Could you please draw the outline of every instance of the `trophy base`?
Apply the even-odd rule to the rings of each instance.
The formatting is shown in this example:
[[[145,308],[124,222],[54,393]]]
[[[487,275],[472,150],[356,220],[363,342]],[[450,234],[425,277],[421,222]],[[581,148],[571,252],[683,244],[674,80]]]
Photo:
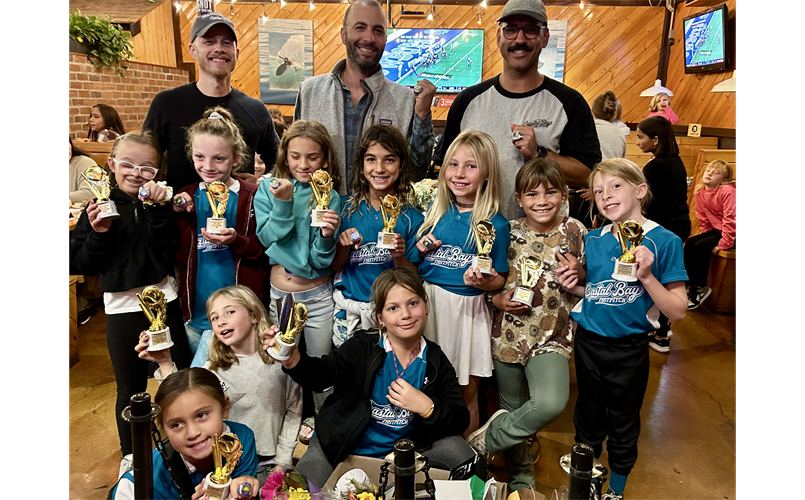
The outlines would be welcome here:
[[[325,227],[327,224],[323,219],[328,210],[321,210],[315,209],[311,211],[311,227]]]
[[[114,202],[110,200],[107,200],[96,203],[99,209],[99,213],[98,217],[104,219],[115,219],[121,216],[116,209],[116,206]]]
[[[492,274],[492,259],[488,257],[480,256],[475,256],[472,261],[472,267],[478,268],[482,274]]]
[[[379,232],[376,247],[380,248],[391,249],[396,248],[395,241],[396,237],[396,233]]]
[[[635,282],[639,280],[636,275],[637,271],[637,263],[626,263],[616,260],[614,270],[611,277],[617,280],[627,282]]]
[[[170,330],[167,326],[165,329],[156,331],[147,331],[149,339],[147,351],[159,351],[170,348],[174,345],[170,335]]]
[[[212,472],[207,474],[205,482],[206,491],[204,497],[210,500],[227,500],[229,496],[231,480],[231,478],[223,485],[219,485],[212,482],[211,477],[213,473]]]
[[[510,301],[521,303],[533,308],[533,301],[535,296],[534,292],[530,289],[522,287],[516,287],[513,295]]]
[[[275,337],[275,341],[274,345],[267,350],[268,354],[273,358],[279,361],[283,361],[289,359],[292,351],[296,344],[295,342],[290,344],[283,341],[278,337]]]
[[[206,229],[208,233],[218,235],[222,234],[222,230],[226,228],[226,218],[208,217],[207,222]]]

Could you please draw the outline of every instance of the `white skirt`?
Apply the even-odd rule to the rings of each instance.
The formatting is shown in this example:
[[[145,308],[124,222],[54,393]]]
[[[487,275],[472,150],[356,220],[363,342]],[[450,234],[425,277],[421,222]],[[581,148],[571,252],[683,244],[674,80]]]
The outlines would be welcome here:
[[[485,295],[467,296],[452,293],[438,286],[424,281],[424,286],[429,299],[429,313],[424,332],[425,338],[438,343],[454,367],[460,385],[469,385],[469,376],[490,377],[493,372],[493,364],[491,354],[491,338],[492,316],[486,302]]]

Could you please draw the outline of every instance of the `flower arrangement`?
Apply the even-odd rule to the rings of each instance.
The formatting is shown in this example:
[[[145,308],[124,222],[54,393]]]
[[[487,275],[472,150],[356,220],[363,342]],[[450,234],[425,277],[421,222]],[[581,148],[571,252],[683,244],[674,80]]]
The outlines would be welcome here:
[[[294,469],[288,469],[286,470],[277,470],[269,474],[261,490],[261,498],[265,500],[311,500],[311,492],[307,481]]]
[[[409,203],[423,213],[425,212],[434,198],[436,191],[435,182],[430,180],[424,180],[412,184],[409,193]]]

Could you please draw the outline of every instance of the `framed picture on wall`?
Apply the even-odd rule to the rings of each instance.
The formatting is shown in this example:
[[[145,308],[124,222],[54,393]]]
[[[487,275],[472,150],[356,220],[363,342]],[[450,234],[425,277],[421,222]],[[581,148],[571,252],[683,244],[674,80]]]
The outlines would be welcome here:
[[[259,62],[260,80],[260,100],[267,104],[294,104],[301,82],[313,76],[313,20],[277,19],[268,19],[266,23],[258,21]]]
[[[548,20],[548,27],[550,35],[548,45],[542,49],[539,59],[539,72],[559,82],[563,83],[565,59],[565,53],[567,29],[567,20]]]

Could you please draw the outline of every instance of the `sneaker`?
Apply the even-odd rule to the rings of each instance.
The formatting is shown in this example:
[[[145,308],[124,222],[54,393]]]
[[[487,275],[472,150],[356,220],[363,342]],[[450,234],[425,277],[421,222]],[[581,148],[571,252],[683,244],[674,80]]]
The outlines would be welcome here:
[[[623,493],[616,493],[610,488],[608,488],[608,491],[601,498],[601,500],[624,500],[624,497]]]
[[[649,341],[649,346],[657,352],[666,353],[670,351],[670,336],[672,336],[672,333],[669,329],[667,337],[660,337],[653,335]]]
[[[693,310],[697,308],[708,298],[712,291],[709,287],[706,286],[701,288],[695,288],[691,287],[692,292],[689,296],[688,301],[688,310]]]
[[[133,454],[126,454],[122,459],[120,463],[118,478],[119,479],[129,470],[133,467]]]
[[[477,430],[470,434],[466,441],[478,454],[485,455],[490,453],[486,447],[485,441],[486,433],[492,421],[499,416],[509,412],[504,409],[500,409],[490,416],[486,423]]]

